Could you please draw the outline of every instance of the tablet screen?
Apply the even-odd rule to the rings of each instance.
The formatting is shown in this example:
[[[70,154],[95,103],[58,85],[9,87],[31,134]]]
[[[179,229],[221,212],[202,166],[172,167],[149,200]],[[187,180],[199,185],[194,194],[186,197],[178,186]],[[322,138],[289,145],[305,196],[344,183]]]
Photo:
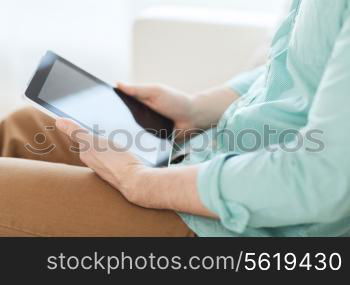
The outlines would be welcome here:
[[[171,140],[169,139],[173,126],[172,122],[154,112],[144,105],[115,89],[66,62],[57,58],[51,65],[44,81],[37,95],[38,101],[47,103],[45,107],[57,114],[56,110],[60,111],[59,116],[66,115],[94,132],[111,140],[117,142],[119,146],[132,152],[151,165],[159,165],[166,162],[169,158],[171,147]]]

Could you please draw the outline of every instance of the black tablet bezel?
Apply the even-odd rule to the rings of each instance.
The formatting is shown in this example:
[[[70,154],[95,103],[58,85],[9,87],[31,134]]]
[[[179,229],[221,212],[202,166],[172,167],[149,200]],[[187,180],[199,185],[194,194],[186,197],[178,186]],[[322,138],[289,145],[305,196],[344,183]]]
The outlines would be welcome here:
[[[82,126],[93,132],[95,131],[89,127],[82,122],[51,105],[39,98],[40,93],[54,65],[57,60],[62,62],[71,68],[76,70],[93,80],[99,84],[105,85],[109,87],[109,85],[90,74],[63,58],[49,50],[42,59],[25,92],[25,96],[29,99],[33,101],[56,115],[63,118],[68,118],[74,120]]]
[[[115,94],[120,96],[119,91],[108,84],[87,72],[70,62],[58,55],[51,51],[48,51],[42,59],[25,92],[25,96],[30,100],[41,106],[50,112],[54,114],[59,117],[72,119],[85,128],[92,132],[96,132],[87,125],[66,113],[51,105],[43,100],[39,98],[40,93],[56,61],[60,61],[69,67],[81,73],[97,83],[105,86],[114,90],[117,93]],[[156,166],[167,166],[168,162],[164,162]],[[168,138],[171,142],[172,140],[173,133],[171,133]],[[169,120],[172,125],[172,129],[174,128],[174,124]],[[169,155],[171,156],[171,152]]]

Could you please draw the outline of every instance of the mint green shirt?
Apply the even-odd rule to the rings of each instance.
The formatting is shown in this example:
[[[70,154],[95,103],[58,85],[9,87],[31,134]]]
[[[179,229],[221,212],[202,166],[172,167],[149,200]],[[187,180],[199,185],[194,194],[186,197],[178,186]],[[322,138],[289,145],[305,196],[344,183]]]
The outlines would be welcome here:
[[[180,214],[189,227],[200,236],[257,237],[312,236],[350,236],[350,16],[350,0],[294,0],[290,14],[278,30],[272,42],[270,60],[266,65],[236,78],[230,82],[230,86],[240,94],[242,98],[229,107],[216,127],[193,139],[188,143],[195,150],[183,164],[188,165],[201,163],[198,179],[198,189],[202,201],[208,208],[219,216],[221,220],[214,220],[190,215]],[[266,126],[275,131],[266,142],[260,143],[257,135],[266,139]],[[285,130],[295,130],[300,132],[285,136]],[[237,143],[227,133],[236,135]]]

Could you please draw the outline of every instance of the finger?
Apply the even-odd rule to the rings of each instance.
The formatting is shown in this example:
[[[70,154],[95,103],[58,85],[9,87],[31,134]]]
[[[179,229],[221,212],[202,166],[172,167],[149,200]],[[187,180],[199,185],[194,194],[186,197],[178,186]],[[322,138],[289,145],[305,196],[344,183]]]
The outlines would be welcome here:
[[[80,125],[69,119],[57,119],[56,122],[56,127],[61,131],[71,138],[73,141],[77,142],[81,142],[82,140],[86,141],[90,141],[91,135],[89,131],[82,127]]]
[[[160,89],[158,86],[146,85],[130,85],[123,83],[118,83],[117,88],[128,95],[136,97],[141,100],[147,99],[152,96],[159,94]]]

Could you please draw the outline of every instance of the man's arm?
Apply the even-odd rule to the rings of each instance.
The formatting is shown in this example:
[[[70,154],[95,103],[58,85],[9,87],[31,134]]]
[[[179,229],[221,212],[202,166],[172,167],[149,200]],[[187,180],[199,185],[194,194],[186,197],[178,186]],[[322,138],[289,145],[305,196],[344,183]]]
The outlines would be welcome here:
[[[148,208],[165,209],[169,209],[181,212],[212,218],[218,218],[218,216],[207,208],[200,199],[198,189],[197,180],[199,169],[199,165],[194,166],[158,169],[144,169],[135,176],[135,184],[133,185],[134,191],[140,191],[144,192],[145,197],[138,196],[137,200],[132,202]]]
[[[240,97],[238,93],[227,86],[223,86],[196,94],[192,99],[193,113],[192,117],[193,119],[193,127],[204,130],[208,129],[216,125],[220,119],[223,114],[230,105]]]
[[[154,170],[152,178],[160,183],[150,181],[152,198],[161,203],[156,207],[163,207],[194,214],[212,217],[219,217],[223,225],[230,230],[241,233],[248,227],[255,228],[268,228],[317,223],[331,223],[350,216],[350,150],[349,146],[350,136],[348,131],[350,118],[349,108],[350,104],[350,71],[349,67],[350,57],[350,7],[348,16],[339,35],[309,115],[309,123],[301,132],[305,144],[300,150],[292,153],[286,152],[279,148],[274,152],[263,150],[243,155],[224,154],[198,166],[164,170]],[[316,146],[306,137],[314,130],[321,130],[323,134],[322,141],[324,149],[318,152],[309,151]]]
[[[198,128],[203,129],[207,129],[218,123],[223,114],[230,105],[235,101],[246,94],[254,83],[267,69],[264,65],[253,70],[241,74],[235,77],[222,87],[217,88],[202,92],[194,96],[192,104],[193,104],[193,111],[194,125]]]

